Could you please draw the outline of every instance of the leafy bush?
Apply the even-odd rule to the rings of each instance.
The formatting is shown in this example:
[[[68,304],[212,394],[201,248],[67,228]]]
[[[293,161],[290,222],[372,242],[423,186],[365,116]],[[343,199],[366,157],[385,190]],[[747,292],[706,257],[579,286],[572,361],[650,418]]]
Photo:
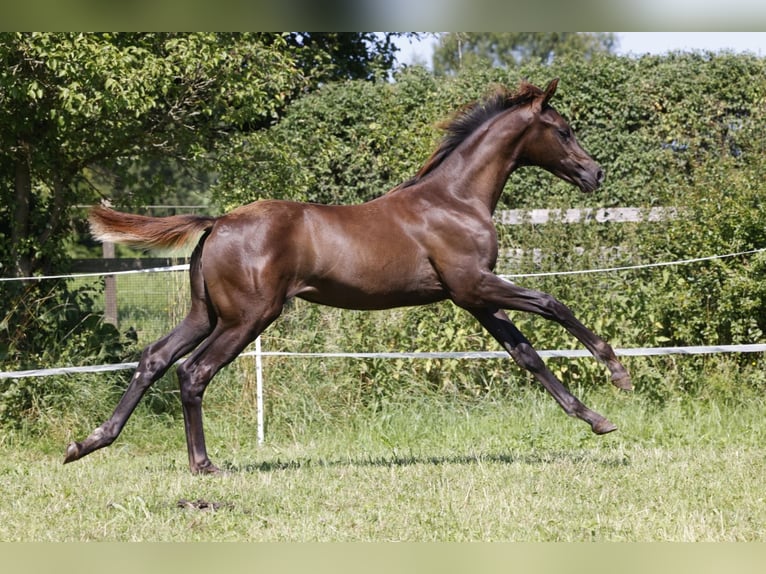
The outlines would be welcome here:
[[[7,314],[0,322],[0,364],[3,370],[17,370],[41,368],[51,366],[83,365],[121,362],[135,353],[135,335],[129,332],[122,336],[112,324],[104,322],[100,313],[94,311],[94,298],[96,294],[91,287],[70,288],[65,284],[44,284],[35,282],[15,292]],[[79,403],[83,396],[99,392],[98,387],[92,390],[93,376],[86,382],[77,377],[55,376],[42,378],[0,379],[0,424],[20,425],[27,420],[45,418],[44,414]],[[101,389],[112,395],[119,384]],[[115,375],[108,378],[118,383],[126,377]]]
[[[502,254],[497,271],[506,274],[569,270],[681,260],[766,247],[762,184],[766,179],[766,106],[766,59],[744,55],[696,53],[634,58],[595,56],[589,59],[557,59],[553,65],[528,65],[516,70],[473,67],[451,77],[435,77],[417,66],[400,71],[391,83],[352,81],[330,84],[293,102],[284,118],[267,130],[233,136],[231,145],[218,159],[219,179],[213,193],[222,209],[266,197],[337,203],[357,203],[375,197],[413,175],[435,147],[440,136],[436,125],[461,104],[479,98],[496,81],[514,87],[523,76],[541,86],[554,77],[561,78],[554,105],[570,121],[582,143],[604,166],[608,178],[602,188],[590,196],[538,169],[523,169],[512,174],[498,209],[630,206],[678,208],[679,217],[660,223],[629,223],[498,226]],[[615,347],[763,342],[766,331],[766,255],[762,254],[618,273],[522,278],[517,282],[554,294]],[[507,361],[275,360],[268,364],[270,400],[296,403],[295,416],[319,416],[317,404],[340,411],[361,404],[375,406],[405,395],[429,392],[474,397],[508,392],[532,379]],[[331,310],[296,301],[264,335],[265,350],[449,351],[498,349],[496,343],[468,314],[447,303],[418,308],[369,313]],[[2,343],[3,362],[14,367],[30,364],[105,362],[129,352],[110,327],[89,316],[87,294],[67,291],[58,298],[30,292],[25,301],[39,300],[22,321],[9,316],[2,322],[3,337],[16,322],[27,337],[50,336],[55,343],[36,352],[24,351],[22,339]],[[634,358],[626,360],[640,391],[661,402],[676,393],[704,393],[713,380],[717,394],[741,393],[743,379],[753,389],[763,389],[762,359],[746,357]],[[87,394],[87,381],[75,388],[64,378],[41,382],[31,379],[0,386],[8,417]],[[512,317],[538,348],[570,348],[578,345],[563,327],[517,312]],[[592,359],[548,361],[566,384],[584,387],[606,384],[606,371]]]
[[[216,194],[229,207],[262,197],[282,197],[319,202],[358,203],[380,194],[414,174],[439,140],[435,124],[463,103],[481,96],[495,81],[513,86],[524,76],[541,86],[554,76],[561,78],[554,105],[571,123],[583,145],[604,165],[608,180],[600,190],[588,196],[539,169],[523,169],[512,174],[498,209],[630,206],[678,208],[679,218],[660,223],[632,224],[621,223],[500,227],[501,254],[521,249],[524,255],[501,258],[497,266],[500,273],[525,273],[673,261],[766,247],[762,214],[766,115],[766,59],[746,55],[694,53],[626,58],[612,56],[559,60],[552,65],[529,65],[519,69],[468,68],[453,77],[435,78],[420,68],[405,69],[389,84],[352,82],[332,84],[294,103],[283,120],[267,131],[242,141],[241,153],[228,156]],[[616,346],[727,344],[763,341],[766,322],[763,277],[766,256],[759,255],[608,274],[518,279],[524,285],[552,293],[570,306],[585,324]],[[470,317],[446,303],[421,309],[362,315],[323,311],[317,316],[302,305],[298,331],[288,331],[290,322],[277,323],[266,335],[269,348],[290,350],[314,337],[311,348],[327,348],[325,321],[335,322],[333,348],[367,350],[469,350],[498,348]],[[384,383],[392,394],[398,381],[424,383],[435,389],[453,388],[470,395],[490,392],[514,372],[505,362],[416,361],[352,362],[334,374],[372,388]],[[514,314],[518,325],[539,348],[568,348],[578,345],[561,327],[527,315]],[[602,367],[592,360],[550,361],[551,368],[570,384],[601,384],[607,379]],[[656,360],[631,360],[639,387],[666,397],[657,385],[663,370]],[[673,383],[678,390],[689,391],[688,377],[704,377],[714,358],[697,362]]]

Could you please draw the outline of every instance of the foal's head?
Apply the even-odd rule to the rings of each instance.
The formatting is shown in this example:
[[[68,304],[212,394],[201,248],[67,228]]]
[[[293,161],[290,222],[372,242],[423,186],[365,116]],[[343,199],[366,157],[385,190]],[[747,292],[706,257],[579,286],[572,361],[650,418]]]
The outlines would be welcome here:
[[[602,183],[604,176],[602,168],[578,143],[571,128],[558,112],[550,106],[549,102],[556,90],[558,79],[553,79],[545,90],[540,90],[531,102],[530,107],[532,113],[531,122],[524,141],[520,159],[522,164],[535,165],[543,168],[564,180],[578,186],[584,192],[592,192]]]

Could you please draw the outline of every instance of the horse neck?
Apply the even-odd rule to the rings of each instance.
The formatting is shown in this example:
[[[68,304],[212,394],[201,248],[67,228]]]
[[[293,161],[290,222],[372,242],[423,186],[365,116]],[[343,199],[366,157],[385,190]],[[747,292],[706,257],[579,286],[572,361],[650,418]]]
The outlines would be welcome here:
[[[447,157],[441,167],[444,172],[447,191],[462,200],[479,201],[485,205],[491,214],[494,211],[510,174],[519,166],[518,158],[527,124],[519,116],[517,110],[511,110],[501,114],[488,122],[469,137]]]

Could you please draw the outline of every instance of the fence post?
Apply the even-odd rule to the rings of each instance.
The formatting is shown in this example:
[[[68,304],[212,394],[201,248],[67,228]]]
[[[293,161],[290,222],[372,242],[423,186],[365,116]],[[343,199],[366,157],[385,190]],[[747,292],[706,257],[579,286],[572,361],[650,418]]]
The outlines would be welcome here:
[[[257,427],[257,442],[260,447],[264,442],[264,415],[263,392],[262,358],[261,343],[261,339],[259,335],[255,341],[256,382],[256,405]]]
[[[116,277],[113,275],[107,275],[104,277],[105,285],[105,294],[104,321],[113,324],[116,328],[118,325],[117,295],[116,282]],[[108,242],[103,242],[103,259],[114,259],[115,255],[115,247],[114,243]]]

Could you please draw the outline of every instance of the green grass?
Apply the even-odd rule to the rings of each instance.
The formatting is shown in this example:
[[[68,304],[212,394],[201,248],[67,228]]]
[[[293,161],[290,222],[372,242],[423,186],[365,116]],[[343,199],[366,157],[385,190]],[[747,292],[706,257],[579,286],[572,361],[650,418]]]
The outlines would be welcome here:
[[[117,443],[74,464],[61,466],[65,431],[34,441],[10,433],[0,440],[0,540],[9,541],[368,541],[763,541],[766,523],[766,458],[762,400],[748,403],[678,400],[659,406],[640,396],[624,396],[608,391],[590,393],[585,402],[618,424],[620,432],[596,438],[584,424],[565,416],[550,398],[527,388],[514,399],[469,401],[429,397],[325,417],[300,425],[272,414],[265,447],[256,446],[253,417],[212,400],[207,403],[208,446],[212,460],[230,471],[222,477],[194,477],[188,473],[181,420],[169,421],[138,411]]]

